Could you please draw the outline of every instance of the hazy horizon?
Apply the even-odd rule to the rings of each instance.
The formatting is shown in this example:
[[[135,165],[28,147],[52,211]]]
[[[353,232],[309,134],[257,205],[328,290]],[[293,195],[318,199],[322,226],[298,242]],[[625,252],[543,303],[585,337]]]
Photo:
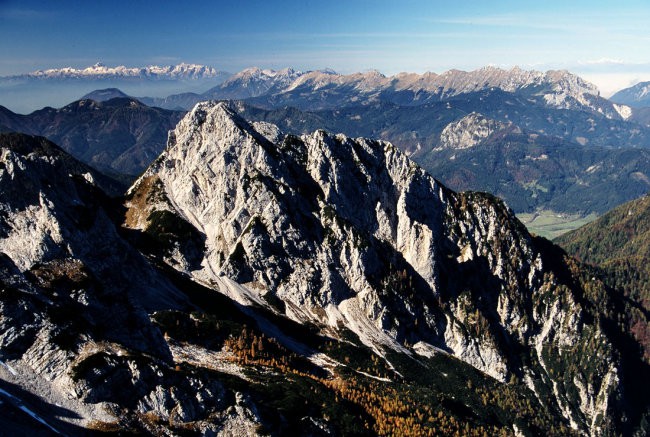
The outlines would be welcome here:
[[[650,3],[640,0],[612,2],[575,1],[569,2],[554,0],[541,3],[518,2],[509,0],[454,2],[415,0],[396,2],[382,0],[321,2],[302,0],[227,2],[158,3],[146,0],[102,2],[23,0],[0,0],[0,76],[9,76],[43,69],[67,67],[84,68],[99,61],[111,66],[171,65],[183,62],[207,65],[233,73],[252,66],[277,69],[291,67],[301,70],[333,69],[344,74],[375,69],[389,76],[402,71],[420,73],[430,71],[438,73],[453,69],[470,71],[489,65],[508,69],[515,66],[542,71],[566,69],[597,85],[604,97],[639,82],[650,80],[650,60],[647,55],[647,42],[650,38]]]

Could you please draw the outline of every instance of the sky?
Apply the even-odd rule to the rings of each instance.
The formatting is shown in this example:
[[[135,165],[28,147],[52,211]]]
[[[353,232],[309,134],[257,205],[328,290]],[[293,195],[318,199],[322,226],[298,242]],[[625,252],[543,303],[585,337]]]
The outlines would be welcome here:
[[[404,71],[421,73],[428,71],[439,73],[452,69],[473,70],[488,65],[540,70],[567,69],[598,85],[604,96],[640,81],[650,81],[650,0],[589,1],[577,0],[518,1],[408,0],[341,1],[241,0],[222,1],[110,0],[77,1],[71,0],[0,0],[0,76],[19,74],[47,68],[72,67],[81,68],[101,62],[109,66],[169,65],[184,62],[208,65],[224,71],[235,72],[253,66],[278,69],[290,66],[302,70],[331,68],[343,74],[374,69],[388,75]]]

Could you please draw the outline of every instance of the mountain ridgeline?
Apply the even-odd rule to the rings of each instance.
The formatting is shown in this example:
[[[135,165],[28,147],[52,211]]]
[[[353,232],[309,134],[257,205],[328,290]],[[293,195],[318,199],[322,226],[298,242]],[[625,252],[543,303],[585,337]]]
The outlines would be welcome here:
[[[517,380],[551,414],[560,414],[572,427],[596,434],[626,427],[616,416],[623,410],[638,418],[644,408],[629,399],[644,399],[631,385],[624,396],[618,389],[647,370],[636,352],[617,348],[624,335],[609,318],[616,301],[603,284],[583,278],[577,266],[554,247],[530,236],[503,203],[487,195],[450,192],[389,143],[331,135],[323,131],[300,137],[283,135],[274,125],[247,122],[222,104],[198,104],[173,131],[166,151],[131,188],[127,203],[126,226],[154,238],[146,244],[150,254],[174,269],[248,307],[262,307],[335,338],[349,331],[364,345],[387,357],[394,354],[426,357],[449,354],[504,383]]]
[[[576,107],[585,107],[613,118],[621,118],[619,111],[612,103],[600,97],[595,86],[566,71],[556,71],[542,72],[517,69],[507,70],[491,67],[468,72],[453,70],[440,74],[428,72],[423,74],[405,73],[387,77],[376,71],[343,75],[328,70],[304,72],[287,69],[278,71],[250,68],[234,75],[215,87],[196,97],[192,104],[209,99],[249,99],[258,105],[275,108],[287,106],[312,110],[339,108],[383,101],[400,105],[419,105],[447,100],[458,95],[495,89],[500,89],[507,92],[523,92],[532,99],[538,99],[554,107],[568,109]]]
[[[103,432],[206,435],[396,435],[647,435],[650,404],[643,382],[650,379],[650,368],[640,352],[641,346],[620,317],[629,297],[544,239],[531,236],[502,200],[484,193],[451,191],[389,142],[317,131],[302,135],[289,134],[270,122],[248,121],[227,103],[203,102],[187,113],[170,133],[165,149],[119,200],[106,196],[89,169],[43,138],[14,134],[0,137],[0,294],[0,373],[3,404],[32,415],[10,423],[24,433],[41,432],[44,423],[62,433]],[[475,116],[482,130],[467,139],[453,125],[445,131],[446,145],[480,144],[496,130],[511,129],[512,136],[530,133]]]
[[[517,69],[505,70],[489,67],[469,72],[453,70],[442,74],[403,74],[387,77],[375,72],[342,75],[329,71],[304,72],[288,69],[277,71],[252,68],[236,74],[202,94],[185,93],[158,99],[147,98],[129,99],[118,89],[106,89],[87,94],[84,99],[57,110],[49,108],[23,116],[6,110],[0,111],[0,129],[44,135],[86,163],[108,172],[126,174],[129,181],[144,170],[163,149],[168,131],[196,102],[211,99],[242,99],[232,102],[232,108],[249,120],[272,122],[288,134],[308,134],[318,129],[390,141],[451,189],[486,191],[504,199],[517,213],[545,211],[582,215],[601,214],[650,190],[650,130],[644,108],[633,108],[602,99],[594,86],[574,75],[562,71],[536,72]],[[139,102],[175,110],[169,111],[145,106]]]

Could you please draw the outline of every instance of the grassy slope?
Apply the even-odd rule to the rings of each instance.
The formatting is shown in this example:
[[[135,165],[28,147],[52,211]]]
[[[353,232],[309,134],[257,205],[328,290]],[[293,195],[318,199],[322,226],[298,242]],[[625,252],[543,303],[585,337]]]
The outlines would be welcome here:
[[[518,213],[517,216],[528,229],[531,233],[542,236],[549,239],[553,239],[587,224],[595,220],[598,216],[594,213],[584,216],[580,214],[574,214],[560,213],[544,209],[538,210],[533,213]]]

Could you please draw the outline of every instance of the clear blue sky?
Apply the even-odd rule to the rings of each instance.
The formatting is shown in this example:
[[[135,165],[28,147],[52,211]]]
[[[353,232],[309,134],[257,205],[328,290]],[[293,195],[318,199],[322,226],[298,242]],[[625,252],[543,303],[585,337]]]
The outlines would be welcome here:
[[[0,0],[0,75],[18,74],[41,69],[69,66],[84,67],[100,61],[108,65],[142,66],[151,64],[166,65],[182,62],[198,63],[233,72],[252,66],[271,68],[292,67],[305,70],[329,67],[344,73],[374,69],[390,74],[402,71],[439,73],[452,68],[471,70],[486,65],[544,70],[566,68],[596,82],[607,95],[607,86],[626,86],[635,81],[650,79],[650,0],[590,1],[487,1],[436,0],[353,1],[280,1],[236,0],[226,1],[72,0]]]

